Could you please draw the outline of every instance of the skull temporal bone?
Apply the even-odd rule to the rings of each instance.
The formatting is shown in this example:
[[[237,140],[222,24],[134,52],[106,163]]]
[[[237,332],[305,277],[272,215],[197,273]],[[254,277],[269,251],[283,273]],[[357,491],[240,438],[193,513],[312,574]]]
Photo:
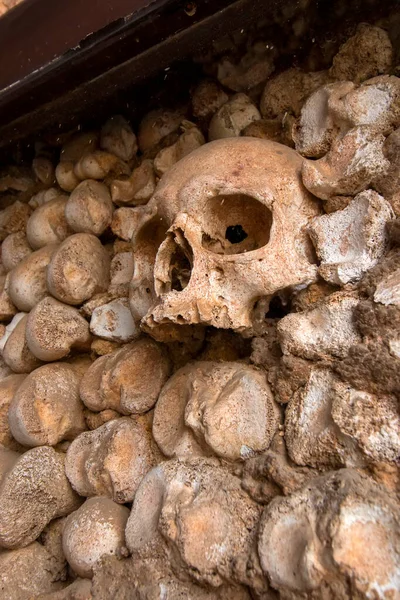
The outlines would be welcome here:
[[[310,218],[320,213],[317,201],[302,185],[301,174],[302,157],[293,150],[280,144],[260,139],[243,137],[220,140],[206,144],[180,161],[165,174],[145,210],[149,217],[163,223],[167,231],[166,237],[159,247],[155,257],[153,303],[145,313],[139,315],[136,299],[140,297],[141,277],[134,275],[131,286],[131,308],[134,315],[143,317],[142,324],[150,333],[160,326],[168,324],[188,325],[201,324],[241,330],[251,326],[251,314],[257,300],[271,297],[281,291],[305,286],[316,279],[317,268],[311,257],[310,242],[305,228]],[[140,265],[140,258],[135,253],[135,259]]]

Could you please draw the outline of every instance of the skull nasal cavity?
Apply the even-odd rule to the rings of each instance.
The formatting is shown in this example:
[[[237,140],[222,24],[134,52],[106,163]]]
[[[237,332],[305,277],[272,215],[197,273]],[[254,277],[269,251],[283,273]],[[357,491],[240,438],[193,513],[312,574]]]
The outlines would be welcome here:
[[[202,244],[205,249],[218,254],[238,254],[260,249],[268,243],[272,224],[272,213],[265,205],[250,196],[243,194],[228,194],[214,197],[210,199],[205,208],[202,218],[203,225]]]

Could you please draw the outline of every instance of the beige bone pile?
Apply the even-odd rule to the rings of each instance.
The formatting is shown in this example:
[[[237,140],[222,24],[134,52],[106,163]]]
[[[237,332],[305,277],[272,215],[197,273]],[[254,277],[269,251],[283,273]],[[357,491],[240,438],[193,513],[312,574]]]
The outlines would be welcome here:
[[[278,70],[277,49],[265,42],[248,43],[241,56],[220,54],[203,68],[208,76],[192,88],[190,105],[149,111],[134,130],[125,117],[115,114],[100,129],[62,136],[61,148],[37,143],[31,169],[15,165],[0,173],[0,354],[0,597],[5,600],[293,600],[400,599],[400,227],[400,80],[395,74],[392,44],[385,29],[363,24],[338,48],[329,68]]]

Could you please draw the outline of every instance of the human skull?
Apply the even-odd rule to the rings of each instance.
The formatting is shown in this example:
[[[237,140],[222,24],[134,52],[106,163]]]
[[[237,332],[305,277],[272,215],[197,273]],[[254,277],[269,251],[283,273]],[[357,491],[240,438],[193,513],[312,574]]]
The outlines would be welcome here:
[[[305,228],[310,218],[320,212],[317,202],[302,185],[300,172],[303,159],[293,150],[280,144],[260,139],[243,137],[219,140],[205,145],[178,162],[162,179],[147,206],[136,209],[138,226],[133,237],[135,253],[135,269],[130,291],[131,312],[153,336],[158,337],[166,325],[204,325],[241,330],[251,326],[253,309],[260,298],[269,300],[275,295],[305,286],[315,280],[317,269],[312,257],[311,246]]]

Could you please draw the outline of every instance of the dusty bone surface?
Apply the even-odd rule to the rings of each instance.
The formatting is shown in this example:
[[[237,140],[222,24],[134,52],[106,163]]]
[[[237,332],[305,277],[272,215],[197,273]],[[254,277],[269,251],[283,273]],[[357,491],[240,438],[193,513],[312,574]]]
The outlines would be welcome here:
[[[282,29],[282,39],[291,41],[284,51],[281,42],[244,31],[214,42],[211,52],[196,58],[196,75],[184,98],[171,98],[171,105],[153,104],[137,119],[124,104],[95,128],[46,136],[31,147],[29,164],[13,165],[0,170],[0,593],[7,600],[293,600],[398,599],[400,586],[400,410],[400,151],[400,83],[395,19],[361,24],[347,35],[317,43],[303,59],[301,48],[303,17]]]

